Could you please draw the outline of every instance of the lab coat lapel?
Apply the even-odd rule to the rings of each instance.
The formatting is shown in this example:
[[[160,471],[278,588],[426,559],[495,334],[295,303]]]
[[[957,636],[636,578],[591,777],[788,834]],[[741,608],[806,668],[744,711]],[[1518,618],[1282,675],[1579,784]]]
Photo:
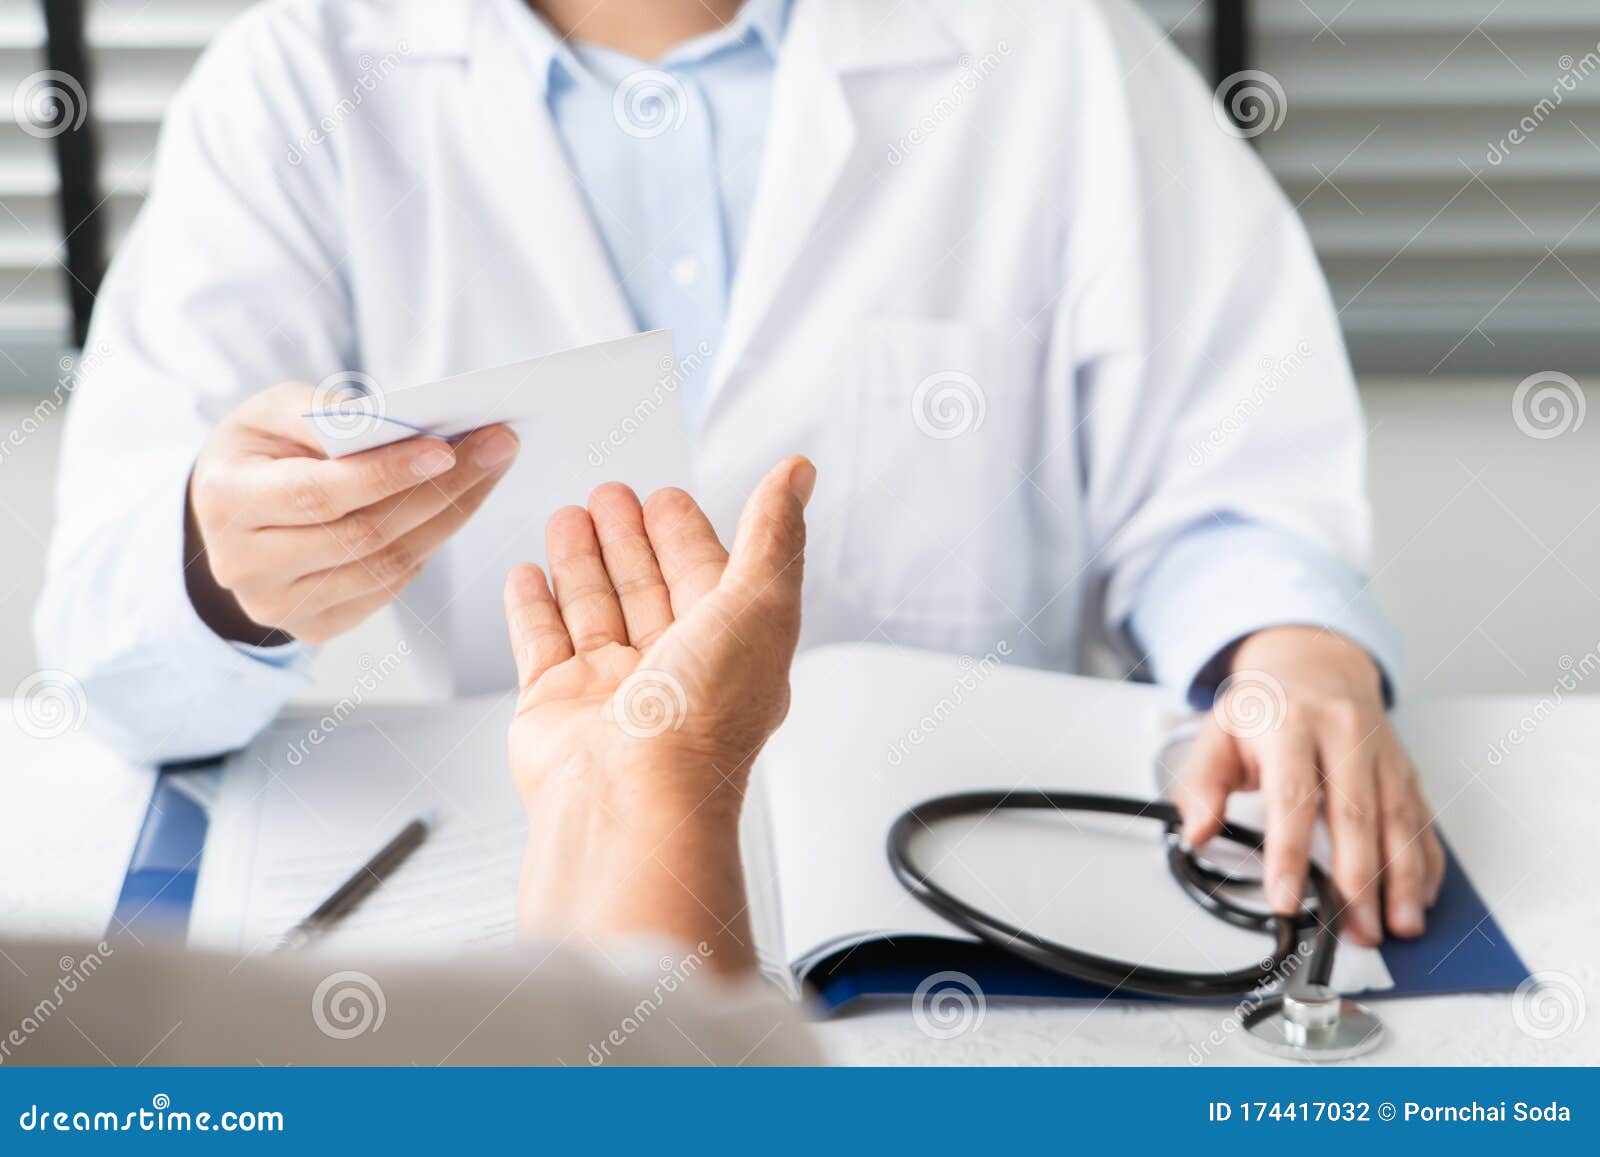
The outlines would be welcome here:
[[[720,346],[707,387],[707,407],[712,405],[748,349],[779,313],[786,279],[810,247],[813,233],[837,192],[857,144],[856,121],[845,89],[848,73],[956,61],[961,50],[951,35],[917,0],[799,0],[791,17],[775,76],[762,172]]]
[[[544,281],[569,330],[571,344],[584,344],[634,333],[637,326],[595,228],[548,109],[525,56],[501,26],[499,15],[488,5],[482,5],[474,34],[470,82],[474,89],[494,173],[494,183],[504,211],[504,221]]]

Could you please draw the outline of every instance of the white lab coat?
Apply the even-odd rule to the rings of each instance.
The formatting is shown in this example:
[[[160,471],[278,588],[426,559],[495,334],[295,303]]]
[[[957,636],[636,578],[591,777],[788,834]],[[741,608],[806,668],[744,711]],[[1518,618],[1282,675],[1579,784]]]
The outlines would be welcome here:
[[[1280,528],[1358,567],[1367,553],[1362,421],[1331,301],[1300,222],[1249,147],[1218,127],[1207,86],[1126,0],[797,0],[775,77],[764,166],[694,454],[700,499],[726,533],[752,483],[783,454],[810,454],[821,478],[811,512],[804,642],[873,638],[981,655],[1007,640],[1016,662],[1078,669],[1086,642],[1116,635],[1155,556],[1185,528],[1224,511]],[[632,332],[633,322],[529,72],[489,0],[276,0],[251,11],[214,44],[169,112],[149,201],[104,285],[65,439],[59,527],[38,624],[44,660],[84,680],[99,728],[143,756],[176,757],[241,743],[269,719],[300,676],[210,637],[183,595],[180,548],[186,474],[210,426],[252,391],[356,367],[381,383],[412,383]],[[543,558],[543,518],[570,495],[531,493],[515,471],[405,595],[400,621],[441,690],[462,693],[510,685],[499,588],[515,560]],[[537,431],[524,431],[524,458],[540,453]],[[1294,369],[1263,391],[1273,365]]]

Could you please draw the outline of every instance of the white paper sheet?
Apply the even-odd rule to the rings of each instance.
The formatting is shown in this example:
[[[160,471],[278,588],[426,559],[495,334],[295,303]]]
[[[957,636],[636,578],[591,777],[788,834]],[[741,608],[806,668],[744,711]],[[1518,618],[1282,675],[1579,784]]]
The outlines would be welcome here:
[[[1164,735],[1152,723],[1172,712],[1170,694],[1157,688],[1040,672],[898,648],[848,644],[811,651],[795,665],[791,715],[761,759],[771,818],[774,870],[780,883],[783,948],[798,973],[839,948],[886,935],[961,935],[908,895],[894,878],[885,856],[885,834],[900,811],[922,800],[955,791],[1028,787],[1149,797],[1156,787],[1151,763]],[[1014,813],[989,820],[950,823],[916,843],[915,854],[947,888],[1038,933],[1087,950],[1170,968],[1211,972],[1253,965],[1271,944],[1263,937],[1219,922],[1188,900],[1166,873],[1159,825],[1143,821]],[[1343,992],[1387,988],[1392,983],[1377,951],[1344,946],[1338,954],[1334,982]]]
[[[282,937],[412,819],[430,815],[431,831],[424,844],[335,930],[317,942],[316,949],[373,948],[410,955],[431,955],[507,944],[513,939],[516,883],[525,833],[523,811],[507,770],[505,750],[513,699],[504,695],[417,707],[364,709],[329,728],[317,717],[304,713],[282,719],[223,768],[191,919],[190,941],[198,946],[248,954],[271,951]]]
[[[585,447],[647,406],[650,410],[677,405],[672,332],[659,330],[557,352],[515,363],[473,371],[433,382],[389,388],[355,372],[330,379],[304,418],[329,457],[342,457],[425,433],[448,439],[490,424],[532,425],[586,435],[575,444]]]
[[[18,716],[27,716],[26,705],[0,701],[0,840],[0,934],[22,937],[100,938],[111,918],[154,784],[154,770],[125,763],[81,730],[53,734],[56,725],[21,727]]]

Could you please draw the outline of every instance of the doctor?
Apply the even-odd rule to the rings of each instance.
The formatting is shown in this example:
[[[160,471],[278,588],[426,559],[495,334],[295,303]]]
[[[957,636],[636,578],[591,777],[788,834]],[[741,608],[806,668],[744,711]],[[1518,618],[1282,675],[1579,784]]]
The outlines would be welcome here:
[[[63,448],[57,535],[37,625],[44,662],[83,681],[98,729],[139,759],[190,757],[243,744],[305,680],[311,649],[393,601],[420,667],[452,694],[516,685],[497,606],[512,561],[543,558],[542,523],[564,497],[519,484],[519,467],[540,455],[540,430],[484,430],[453,448],[425,438],[337,462],[322,459],[299,420],[318,383],[357,371],[382,389],[659,326],[675,330],[701,503],[724,534],[767,463],[800,451],[818,463],[803,643],[860,638],[979,654],[1007,642],[1015,662],[1073,670],[1107,643],[1214,714],[1180,791],[1192,839],[1210,836],[1231,791],[1260,786],[1268,803],[1270,897],[1282,909],[1299,897],[1315,816],[1326,812],[1347,926],[1360,941],[1420,933],[1444,864],[1414,772],[1384,717],[1398,648],[1358,572],[1368,553],[1361,416],[1331,303],[1300,222],[1248,147],[1218,126],[1207,87],[1127,0],[1035,0],[992,6],[932,0],[269,0],[218,37],[168,111],[148,201],[105,282]]]

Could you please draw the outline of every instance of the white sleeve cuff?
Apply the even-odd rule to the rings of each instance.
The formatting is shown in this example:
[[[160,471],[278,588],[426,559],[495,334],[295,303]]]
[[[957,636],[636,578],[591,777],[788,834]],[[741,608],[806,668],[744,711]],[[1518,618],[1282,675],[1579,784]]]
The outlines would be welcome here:
[[[1206,710],[1226,673],[1220,661],[1233,645],[1254,632],[1272,626],[1302,625],[1325,628],[1363,646],[1379,667],[1388,701],[1401,676],[1403,648],[1401,637],[1377,605],[1367,580],[1345,562],[1282,530],[1233,518],[1199,524],[1179,536],[1162,551],[1147,575],[1124,626],[1158,682],[1183,689],[1193,707]]]
[[[90,726],[128,759],[146,764],[223,754],[246,744],[277,715],[287,698],[308,681],[309,655],[301,644],[272,648],[242,648],[218,636],[199,616],[189,599],[184,572],[188,460],[144,464],[163,474],[120,523],[85,536],[40,611],[41,637],[54,664],[72,673],[84,684]]]

